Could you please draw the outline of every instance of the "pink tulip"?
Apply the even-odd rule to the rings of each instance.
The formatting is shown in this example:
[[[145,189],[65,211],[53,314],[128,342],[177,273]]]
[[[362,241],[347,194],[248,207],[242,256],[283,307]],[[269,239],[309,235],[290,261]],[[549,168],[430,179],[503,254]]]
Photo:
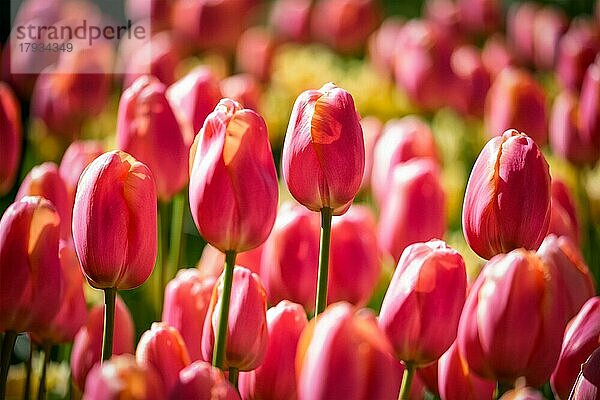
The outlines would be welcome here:
[[[581,367],[581,371],[578,377],[572,392],[572,396],[570,398],[573,400],[598,400],[600,397],[600,349],[596,349]]]
[[[142,44],[128,49],[130,53],[122,54],[122,62],[125,73],[123,85],[126,89],[132,86],[136,80],[145,75],[150,74],[160,82],[167,86],[173,84],[176,80],[176,71],[182,56],[176,40],[167,30],[154,35]]]
[[[452,54],[451,59],[451,67],[458,83],[457,87],[461,89],[456,91],[454,96],[449,96],[452,101],[451,105],[464,114],[477,116],[479,117],[483,116],[485,100],[486,96],[491,84],[491,77],[489,72],[483,63],[481,53],[475,47],[468,45],[464,45],[455,49]]]
[[[72,142],[63,155],[59,168],[59,173],[65,185],[66,185],[70,208],[73,208],[77,186],[81,175],[86,167],[95,159],[104,153],[104,147],[101,142],[90,140],[88,141],[76,141]]]
[[[207,400],[239,400],[240,397],[237,391],[227,380],[223,375],[222,371],[203,361],[196,361],[180,371],[178,380],[170,395],[169,399],[176,400],[184,399]]]
[[[497,33],[488,38],[485,43],[481,55],[483,64],[490,73],[492,77],[496,77],[505,67],[516,65],[516,57],[508,46],[504,37],[501,34]]]
[[[416,369],[415,374],[419,379],[427,390],[433,394],[439,397],[438,380],[438,361],[421,368]]]
[[[233,250],[241,252],[257,247],[265,241],[271,230],[275,221],[278,198],[278,186],[274,162],[268,137],[266,124],[261,116],[252,110],[242,108],[241,104],[229,99],[223,99],[207,118],[202,129],[196,138],[190,154],[191,168],[189,192],[192,215],[200,233],[206,241],[223,252]]]
[[[463,14],[459,9],[459,5],[455,2],[451,0],[428,0],[424,2],[423,9],[423,15],[426,20],[431,22],[438,26],[448,35],[457,41],[463,41],[464,31]]]
[[[85,387],[88,374],[94,365],[99,364],[101,358],[102,342],[102,336],[104,321],[104,305],[97,305],[89,311],[86,323],[79,331],[75,337],[70,360],[73,381],[78,388],[83,391]],[[125,303],[117,296],[115,304],[115,316],[113,342],[113,355],[117,355],[126,353],[133,354],[134,328],[133,320]]]
[[[372,116],[361,118],[360,124],[362,129],[365,148],[365,168],[360,188],[363,190],[370,189],[372,169],[375,160],[374,157],[374,150],[377,142],[382,133],[383,125],[381,121],[376,117]]]
[[[502,1],[498,0],[458,0],[457,4],[461,17],[461,25],[467,32],[474,33],[492,33],[498,30],[502,23]]]
[[[600,297],[592,297],[586,302],[578,313],[569,323],[565,332],[562,344],[562,348],[558,362],[550,379],[553,392],[558,399],[568,399],[572,388],[576,381],[581,366],[592,352],[600,346]]]
[[[388,17],[383,22],[379,28],[370,36],[368,43],[368,51],[369,59],[379,71],[387,76],[392,76],[394,70],[395,48],[405,20],[397,17]]]
[[[574,199],[568,187],[561,181],[553,177],[551,185],[552,196],[551,199],[551,217],[548,234],[554,233],[557,236],[568,236],[575,244],[579,244],[579,226]]]
[[[313,211],[319,211],[326,207],[333,209],[333,215],[341,215],[348,209],[358,190],[364,173],[365,156],[364,141],[359,119],[352,96],[345,90],[328,83],[318,90],[306,90],[296,99],[286,134],[282,157],[282,167],[284,179],[293,197],[306,207]]]
[[[585,73],[589,65],[593,63],[596,56],[600,49],[600,34],[592,20],[576,19],[572,21],[568,30],[561,38],[558,44],[556,63],[556,73],[559,83],[565,88],[577,91],[581,87]]]
[[[534,55],[534,33],[536,16],[541,9],[541,5],[531,1],[527,1],[522,3],[514,3],[509,9],[507,17],[507,34],[510,45],[517,56],[521,64],[532,64]]]
[[[479,400],[492,399],[496,385],[494,381],[482,379],[471,371],[468,365],[459,351],[457,342],[454,342],[450,348],[442,355],[438,363],[438,373],[439,391],[441,398],[448,400]]]
[[[297,398],[295,363],[297,347],[300,336],[308,323],[304,309],[301,305],[285,300],[267,311],[267,324],[269,335],[269,341],[265,358],[261,366],[254,370],[246,373],[241,373],[239,378],[240,392],[244,398],[261,399],[265,400],[286,399],[293,400]]]
[[[285,40],[290,40],[295,42],[304,43],[308,42],[310,38],[310,16],[313,3],[309,0],[281,0],[276,2],[272,3],[270,17],[270,25],[278,36]]]
[[[27,196],[9,206],[0,220],[0,332],[13,331],[18,333],[32,330],[41,331],[49,326],[60,307],[62,299],[62,284],[61,267],[58,255],[60,217],[53,204],[39,196],[33,197]]]
[[[127,153],[120,151],[113,151],[103,154],[90,164],[80,178],[73,211],[73,236],[76,250],[84,273],[89,283],[94,287],[100,289],[108,288],[129,289],[139,286],[149,277],[153,269],[157,252],[157,218],[155,184],[150,170]]]
[[[578,122],[580,130],[577,149],[583,153],[574,160],[594,166],[600,158],[600,119],[599,115],[600,111],[600,61],[589,66],[584,76],[580,98],[580,105]]]
[[[236,52],[236,57],[237,69],[243,72],[251,74],[261,81],[269,81],[271,74],[272,63],[277,46],[277,37],[265,28],[254,26],[243,32],[238,42]]]
[[[15,181],[18,171],[18,166],[21,155],[22,125],[21,121],[20,108],[18,101],[10,87],[5,82],[0,82],[0,142],[3,146],[0,146],[0,196],[9,192]]]
[[[215,278],[211,277],[203,277],[198,269],[183,269],[178,272],[176,277],[168,283],[165,290],[164,303],[162,315],[162,321],[177,329],[180,333],[185,343],[192,361],[198,360],[202,360],[201,343],[203,326],[215,282]]]
[[[228,77],[222,80],[220,86],[223,97],[232,99],[240,103],[246,108],[257,111],[260,111],[260,106],[262,94],[262,88],[256,78],[249,74],[237,74]]]
[[[141,337],[136,350],[136,360],[140,365],[151,366],[157,372],[166,393],[170,393],[179,380],[179,372],[191,363],[189,355],[185,344],[179,332],[174,328],[162,322],[160,323],[153,323],[150,330],[146,331]]]
[[[232,367],[242,371],[249,371],[258,367],[262,362],[267,351],[268,337],[266,317],[266,294],[259,277],[246,268],[236,266],[233,272],[233,280],[227,328],[226,343],[226,350],[223,368],[226,369]],[[204,325],[202,337],[202,353],[204,360],[211,360],[214,346],[219,315],[216,311],[221,309],[223,282],[222,275],[214,289]]]
[[[508,130],[501,136],[492,139],[486,144],[475,163],[466,190],[462,218],[464,235],[471,248],[483,258],[488,259],[499,253],[505,253],[519,247],[536,250],[546,235],[550,220],[550,180],[549,167],[543,155],[533,140],[524,133],[520,133],[515,130]]]
[[[559,296],[560,284],[552,268],[547,266],[532,252],[521,249],[517,249],[507,254],[498,255],[487,263],[472,287],[464,307],[459,326],[458,337],[459,350],[474,373],[485,378],[512,384],[518,377],[525,376],[528,386],[539,386],[548,379],[560,353],[560,345],[566,321],[563,297]]]
[[[533,23],[533,60],[536,66],[541,69],[552,69],[556,62],[558,44],[561,37],[566,31],[568,27],[568,18],[560,8],[556,8],[547,6],[537,11]]]
[[[124,399],[147,400],[161,400],[166,398],[165,391],[157,374],[151,367],[137,363],[134,357],[130,355],[120,355],[112,358],[101,365],[97,364],[90,372],[86,382],[86,386],[83,397],[87,400],[117,400]]]
[[[405,248],[411,244],[443,236],[446,229],[445,193],[442,187],[439,168],[435,162],[429,159],[415,159],[395,167],[386,200],[382,205],[379,221],[379,243],[382,250],[390,254],[395,260],[399,260],[400,256]]]
[[[188,176],[188,147],[175,115],[166,98],[166,86],[153,77],[146,75],[139,78],[127,89],[123,92],[119,106],[117,126],[117,145],[119,149],[129,153],[148,166],[152,172],[155,180],[159,198],[164,201],[168,201],[185,186]]]

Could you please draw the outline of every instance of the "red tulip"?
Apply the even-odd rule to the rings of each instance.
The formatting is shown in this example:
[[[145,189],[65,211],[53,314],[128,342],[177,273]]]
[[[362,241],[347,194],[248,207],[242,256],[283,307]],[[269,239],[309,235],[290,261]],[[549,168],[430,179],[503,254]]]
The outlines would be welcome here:
[[[483,63],[481,53],[475,47],[468,45],[464,45],[455,49],[452,54],[451,59],[451,68],[458,82],[456,91],[454,95],[449,97],[452,101],[451,105],[464,114],[477,116],[479,117],[483,116],[485,99],[491,84],[491,77],[489,72]]]
[[[222,80],[220,86],[223,97],[232,99],[240,103],[246,108],[257,111],[260,109],[261,98],[262,94],[262,89],[256,78],[249,74],[237,74],[228,77]]]
[[[360,123],[362,129],[365,148],[365,167],[363,176],[360,187],[362,191],[369,188],[371,184],[371,178],[372,168],[374,164],[374,150],[377,142],[382,132],[383,126],[381,121],[377,117],[369,116],[361,119]]]
[[[237,45],[236,56],[237,69],[243,72],[251,74],[261,81],[266,81],[270,80],[272,63],[277,46],[277,37],[266,29],[258,26],[254,26],[242,33]]]
[[[568,236],[575,244],[579,244],[579,223],[577,217],[575,203],[572,195],[568,187],[561,181],[553,177],[551,185],[552,196],[551,197],[551,217],[548,234],[552,233],[558,236]]]
[[[383,22],[379,28],[370,36],[368,43],[368,54],[370,60],[378,70],[388,76],[393,75],[394,68],[395,50],[402,27],[404,23],[403,19],[396,17],[388,17]]]
[[[581,19],[576,19],[572,21],[568,31],[562,36],[558,44],[556,63],[556,74],[559,82],[564,87],[576,91],[581,87],[585,73],[589,65],[593,63],[596,56],[600,49],[600,34],[595,25],[591,20]]]
[[[21,145],[22,128],[20,110],[20,106],[15,95],[8,85],[0,81],[0,156],[0,196],[6,194],[12,187],[16,179],[18,166],[21,155]]]
[[[505,67],[516,65],[515,57],[509,48],[503,36],[501,36],[498,32],[487,39],[482,50],[482,61],[487,70],[489,71],[492,77],[496,77]]]
[[[99,364],[101,358],[102,342],[102,336],[104,321],[104,305],[97,305],[89,311],[86,323],[79,331],[75,337],[70,360],[73,381],[78,388],[83,391],[85,387],[87,377],[89,372],[95,364]],[[124,353],[133,354],[134,350],[133,344],[134,338],[134,324],[128,309],[124,302],[117,296],[115,304],[115,314],[113,344],[113,355],[124,354]]]
[[[233,250],[239,252],[246,251],[259,246],[269,235],[275,221],[278,198],[278,183],[265,123],[261,116],[252,110],[242,108],[241,104],[229,99],[223,99],[207,118],[202,129],[196,138],[190,154],[191,168],[189,192],[192,215],[200,233],[206,241],[223,252]]]
[[[76,141],[72,142],[63,155],[59,168],[59,173],[65,185],[66,185],[70,208],[73,208],[77,186],[81,175],[86,167],[95,159],[104,153],[104,147],[101,142],[90,140],[88,141]]]
[[[419,379],[428,391],[435,395],[439,397],[438,380],[438,361],[423,367],[416,369],[415,374]]]
[[[180,371],[178,380],[170,395],[169,399],[176,400],[184,399],[207,400],[239,400],[240,397],[237,391],[227,380],[223,375],[222,371],[203,361],[197,361]]]
[[[471,371],[468,365],[459,351],[457,342],[454,342],[450,348],[442,355],[438,363],[438,377],[440,397],[447,400],[479,400],[492,399],[496,385],[494,381],[482,379]]]
[[[162,315],[162,321],[177,329],[180,333],[185,343],[192,361],[198,360],[202,360],[201,343],[203,326],[214,285],[216,279],[211,276],[203,277],[198,269],[183,269],[178,272],[176,277],[168,283],[165,290],[164,303]]]
[[[556,62],[558,44],[561,37],[568,28],[568,18],[560,8],[556,8],[547,6],[537,11],[533,23],[533,60],[536,66],[541,69],[552,69]]]
[[[278,37],[296,42],[305,43],[309,41],[310,37],[310,18],[312,2],[309,0],[281,0],[276,2],[272,3],[270,17],[270,24],[276,33]]]
[[[360,186],[364,171],[365,158],[364,139],[352,96],[345,90],[328,83],[318,90],[308,90],[299,95],[295,103],[286,134],[282,157],[282,168],[285,181],[293,197],[312,211],[318,211],[326,207],[333,208],[333,215],[341,215],[348,209]]]
[[[149,167],[153,174],[155,181],[159,198],[164,201],[169,200],[185,186],[188,175],[188,148],[174,113],[169,104],[166,97],[166,86],[152,76],[144,75],[136,80],[129,88],[124,91],[120,101],[117,125],[117,144],[120,149],[131,154]]]
[[[59,259],[59,214],[51,203],[39,196],[33,197],[27,196],[9,206],[0,220],[0,332],[8,331],[21,332],[34,330],[41,331],[49,326],[60,307],[62,299],[62,284],[61,267]]]
[[[135,41],[135,47],[132,46],[122,50],[122,62],[125,73],[123,87],[128,88],[133,85],[136,80],[145,75],[150,74],[165,85],[170,85],[174,83],[176,79],[176,70],[181,59],[181,52],[176,41],[168,31],[164,31],[154,35],[140,45],[140,41]]]
[[[488,259],[499,253],[505,253],[516,248],[537,249],[546,235],[550,220],[550,181],[549,166],[534,141],[524,133],[520,133],[515,130],[508,130],[501,136],[492,139],[486,144],[475,163],[466,190],[462,218],[464,235],[471,248],[483,258]]]
[[[268,337],[266,317],[266,294],[259,277],[246,268],[236,266],[233,272],[233,280],[227,328],[226,343],[226,350],[223,368],[226,369],[232,367],[242,371],[249,371],[258,367],[264,359],[267,349]],[[202,337],[202,352],[204,360],[211,360],[213,351],[219,314],[221,307],[223,284],[223,277],[222,275],[214,289],[204,325]]]
[[[578,313],[570,322],[565,332],[563,340],[561,353],[558,362],[550,379],[551,385],[556,398],[561,399],[568,399],[571,391],[577,379],[580,367],[594,350],[600,346],[600,297],[592,297],[586,302]]]
[[[580,130],[579,137],[577,149],[583,153],[574,160],[586,164],[595,165],[600,158],[600,119],[599,115],[600,111],[600,61],[589,66],[584,76],[581,92],[580,99],[579,119],[578,120]]]
[[[465,30],[471,33],[491,33],[496,31],[502,23],[502,1],[498,0],[459,0],[457,4],[461,17],[461,24]]]
[[[573,400],[598,400],[600,397],[600,349],[596,349],[581,367],[581,371],[578,377],[572,392],[572,396],[570,398]]]
[[[428,159],[415,159],[395,167],[387,197],[382,205],[379,221],[379,233],[378,238],[382,250],[392,255],[395,260],[399,259],[403,251],[408,245],[438,237],[442,237],[446,229],[445,194],[442,187],[439,168],[436,163]]]
[[[240,391],[244,398],[257,398],[265,400],[286,399],[292,400],[297,398],[295,367],[296,352],[299,339],[302,332],[308,323],[304,309],[301,305],[284,300],[276,306],[267,310],[267,324],[269,335],[269,341],[265,358],[261,366],[254,370],[246,373],[241,373],[239,379]]]
[[[156,197],[155,186],[150,170],[127,153],[120,151],[113,151],[103,154],[90,164],[80,178],[73,211],[73,236],[76,250],[84,273],[88,281],[93,287],[101,289],[107,288],[130,289],[139,286],[150,276],[156,259],[157,247]]]
[[[498,255],[487,263],[471,289],[464,307],[459,326],[458,337],[459,350],[472,370],[480,376],[512,384],[518,377],[525,376],[528,386],[539,386],[548,379],[560,353],[560,345],[566,320],[563,299],[559,294],[560,286],[557,278],[551,267],[546,266],[533,252],[518,249],[506,254]]]

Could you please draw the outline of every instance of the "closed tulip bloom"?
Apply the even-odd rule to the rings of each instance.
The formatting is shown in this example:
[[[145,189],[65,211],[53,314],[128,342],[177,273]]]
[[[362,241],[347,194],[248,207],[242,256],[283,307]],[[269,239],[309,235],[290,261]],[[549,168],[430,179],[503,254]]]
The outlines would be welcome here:
[[[125,72],[123,87],[128,88],[138,79],[145,74],[150,74],[158,80],[168,86],[174,83],[176,79],[176,70],[181,60],[182,55],[177,42],[169,31],[164,31],[154,35],[140,45],[127,47],[122,45],[121,55],[123,67]],[[140,43],[137,41],[131,41],[135,43]]]
[[[485,146],[478,157],[472,170],[466,190],[462,216],[463,232],[470,247],[482,258],[489,259],[497,254],[508,252],[516,248],[537,249],[546,235],[550,220],[550,180],[549,167],[543,155],[533,140],[524,133],[520,133],[515,130],[508,130],[501,136],[491,139]]]
[[[486,68],[483,63],[480,51],[475,47],[468,45],[464,45],[455,49],[452,54],[451,59],[451,68],[457,79],[459,90],[455,91],[455,96],[449,96],[453,100],[451,105],[464,114],[477,116],[479,117],[483,116],[485,100],[486,96],[491,84],[491,77],[490,73]]]
[[[372,168],[374,163],[374,150],[377,142],[382,133],[383,125],[381,121],[376,117],[372,116],[367,116],[369,117],[362,118],[360,122],[363,133],[365,149],[365,168],[360,188],[362,190],[370,189]]]
[[[178,380],[175,386],[171,392],[169,398],[173,400],[187,399],[204,400],[239,400],[240,397],[237,391],[227,380],[223,375],[222,371],[217,368],[213,367],[210,363],[202,361],[196,361],[180,371]]]
[[[101,359],[102,341],[102,336],[104,321],[104,305],[97,305],[89,311],[87,320],[85,324],[79,331],[75,337],[72,350],[70,363],[71,367],[73,381],[78,388],[83,391],[85,387],[87,375],[94,365],[99,363]],[[133,321],[128,309],[124,302],[117,295],[115,306],[115,316],[113,342],[113,355],[117,355],[126,353],[130,354],[134,353],[133,343],[135,334]]]
[[[39,196],[31,197],[27,196],[9,206],[0,220],[0,332],[8,331],[21,332],[33,330],[42,330],[48,327],[61,306],[63,281],[59,256],[59,231],[60,217],[53,204]]]
[[[511,49],[506,42],[505,38],[500,33],[496,33],[488,38],[483,46],[481,55],[482,57],[482,61],[485,67],[490,73],[493,78],[497,76],[505,67],[517,65],[516,57]]]
[[[581,87],[588,66],[593,63],[600,48],[600,35],[593,21],[585,19],[576,19],[572,21],[568,30],[561,38],[558,44],[556,63],[555,69],[558,81],[563,87],[577,92]]]
[[[405,21],[397,16],[386,18],[381,25],[370,37],[368,43],[368,54],[370,62],[381,72],[389,76],[393,76],[394,66],[394,54],[397,42],[403,25]]]
[[[296,361],[298,392],[298,398],[306,400],[329,399],[346,399],[350,400],[369,399],[394,399],[398,394],[402,374],[401,366],[391,355],[392,349],[387,339],[378,327],[374,316],[368,312],[357,312],[346,302],[331,304],[318,318],[316,325],[308,325],[300,339]]]
[[[120,100],[117,125],[117,144],[118,148],[132,155],[148,166],[154,177],[158,195],[161,200],[167,201],[185,186],[188,175],[188,149],[176,117],[166,97],[166,86],[152,76],[144,75],[136,80],[130,87],[123,92]]]
[[[486,380],[473,373],[459,351],[457,342],[454,342],[450,348],[440,357],[438,364],[438,377],[440,397],[446,400],[479,400],[492,399],[496,386],[495,382],[491,380]]]
[[[498,255],[488,262],[474,284],[467,298],[460,321],[458,335],[459,350],[472,370],[481,377],[512,383],[519,377],[525,377],[528,385],[535,387],[545,382],[549,377],[560,353],[560,345],[566,321],[563,301],[563,297],[559,295],[560,285],[551,267],[546,266],[535,253],[520,248],[507,254]]]
[[[379,318],[379,326],[391,341],[396,357],[404,362],[419,366],[425,365],[438,359],[450,346],[455,340],[459,320],[466,295],[467,284],[465,264],[461,255],[440,240],[433,240],[426,243],[413,244],[405,249],[395,271],[383,301]],[[444,315],[444,319],[437,318],[440,315]]]
[[[586,148],[582,148],[582,142],[580,139],[580,131],[578,121],[579,109],[578,98],[572,91],[563,91],[556,96],[552,108],[549,126],[549,138],[553,153],[564,159],[577,163],[581,160],[587,158],[586,155],[591,152]]]
[[[572,194],[566,184],[557,178],[553,178],[551,185],[552,196],[551,197],[551,219],[548,234],[554,233],[557,236],[568,236],[578,246],[580,237],[579,226],[575,204]]]
[[[266,353],[268,341],[268,335],[266,317],[266,293],[258,275],[243,267],[236,266],[233,272],[233,281],[227,327],[226,344],[226,350],[223,368],[236,368],[241,371],[249,371],[258,367],[262,362]],[[202,352],[204,360],[211,360],[212,356],[219,316],[217,310],[221,309],[223,282],[222,275],[214,289],[204,325],[202,337]]]
[[[578,121],[580,130],[579,135],[579,140],[580,144],[577,148],[583,154],[574,160],[582,164],[595,165],[600,157],[600,119],[599,115],[600,111],[600,61],[589,66],[585,74],[582,86],[580,98]]]
[[[533,63],[534,51],[534,22],[538,13],[542,6],[532,1],[527,1],[522,3],[515,3],[509,8],[507,16],[507,34],[510,45],[519,59],[520,64],[526,65]]]
[[[313,3],[309,0],[282,0],[273,3],[271,6],[270,21],[270,25],[279,37],[296,42],[303,43],[308,42],[310,38],[310,16]]]
[[[203,326],[215,282],[215,278],[211,276],[203,276],[198,269],[183,269],[178,272],[176,277],[167,284],[165,291],[164,302],[162,316],[162,321],[178,330],[186,345],[191,361],[202,359],[201,342]]]
[[[438,237],[442,237],[446,229],[446,214],[445,201],[446,197],[442,187],[439,167],[434,161],[426,159],[415,159],[396,167],[394,170],[387,196],[381,208],[379,223],[378,239],[382,250],[390,254],[395,260],[399,260],[403,251],[408,245]]]
[[[154,181],[150,170],[144,165],[125,152],[119,151],[111,151],[99,157],[88,166],[81,177],[77,191],[73,213],[73,236],[76,250],[84,273],[90,285],[98,289],[115,288],[120,290],[134,288],[142,284],[151,274],[156,259],[157,249],[156,194]]]
[[[262,97],[262,89],[260,84],[254,76],[242,73],[230,76],[222,80],[220,84],[221,93],[224,98],[229,98],[238,102],[244,107],[252,110],[259,111]]]
[[[285,138],[282,157],[283,176],[292,196],[303,205],[313,211],[319,211],[326,207],[333,209],[333,215],[343,214],[349,207],[360,187],[364,171],[365,161],[364,141],[359,119],[352,96],[345,90],[328,83],[318,90],[306,90],[296,99]]]
[[[86,387],[83,396],[86,400],[117,400],[121,399],[142,400],[161,400],[166,398],[166,393],[157,374],[150,366],[137,363],[135,358],[131,355],[126,354],[113,357],[101,365],[97,364],[91,371],[86,382]]]
[[[270,79],[273,59],[277,48],[278,42],[277,37],[267,29],[259,26],[255,26],[246,30],[240,37],[237,45],[236,54],[236,61],[237,69],[243,72],[251,74],[261,81],[265,82]]]
[[[139,364],[143,365],[152,366],[159,376],[166,393],[170,393],[173,388],[177,383],[179,376],[179,372],[190,364],[190,358],[185,344],[179,332],[174,328],[162,322],[160,323],[153,323],[150,330],[146,331],[141,337],[136,350],[136,359]]]
[[[63,155],[59,168],[59,173],[67,189],[70,207],[72,209],[74,202],[78,181],[84,170],[91,162],[104,153],[104,147],[100,141],[88,140],[90,141],[76,141],[72,142]]]
[[[207,118],[202,129],[196,138],[190,154],[191,171],[189,192],[192,215],[200,233],[206,241],[223,252],[228,251],[242,252],[257,247],[265,241],[271,230],[275,221],[278,198],[278,186],[275,168],[267,133],[267,128],[262,117],[254,111],[242,108],[241,104],[229,99],[223,99]]]
[[[598,400],[600,396],[600,349],[596,349],[581,367],[581,371],[574,386],[570,399],[575,400]]]
[[[308,322],[304,309],[301,305],[283,299],[277,306],[270,308],[267,312],[267,324],[269,335],[269,341],[265,358],[262,364],[256,370],[240,374],[239,381],[240,392],[245,399],[260,399],[267,400],[286,399],[295,400],[297,396],[295,365],[297,346],[301,334]]]
[[[488,92],[485,101],[484,122],[488,137],[498,136],[506,130],[514,128],[527,133],[540,147],[547,142],[547,126],[548,112],[546,106],[546,99],[544,90],[528,72],[514,68],[506,68],[498,74]]]
[[[563,340],[561,353],[558,361],[550,379],[551,386],[556,398],[565,400],[569,398],[569,395],[576,381],[582,365],[593,351],[600,346],[600,297],[595,296],[586,302],[578,313],[570,322],[565,332]]]
[[[559,40],[568,28],[568,19],[562,9],[550,6],[546,6],[537,12],[533,23],[533,60],[536,66],[541,69],[552,69],[555,65]]]
[[[0,81],[0,175],[0,195],[6,194],[12,187],[15,181],[19,162],[21,155],[21,143],[22,129],[19,103],[15,95],[8,85]]]

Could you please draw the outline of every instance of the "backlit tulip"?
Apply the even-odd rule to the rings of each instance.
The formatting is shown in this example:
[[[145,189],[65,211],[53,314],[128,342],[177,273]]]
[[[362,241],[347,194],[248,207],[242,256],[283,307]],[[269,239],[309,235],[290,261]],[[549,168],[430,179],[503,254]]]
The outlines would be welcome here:
[[[208,309],[215,280],[212,276],[203,277],[200,271],[196,269],[183,269],[178,272],[176,277],[168,283],[165,290],[164,303],[162,315],[162,321],[177,329],[180,333],[185,343],[191,359],[193,361],[202,359],[201,346],[202,331],[205,318]]]
[[[88,281],[93,287],[101,289],[107,288],[130,289],[141,285],[150,275],[153,269],[157,252],[157,218],[155,185],[150,171],[146,166],[123,151],[113,151],[104,154],[96,159],[86,168],[79,181],[73,212],[73,236],[76,250],[84,273]]]
[[[559,293],[560,288],[558,280],[550,267],[546,266],[533,252],[518,249],[506,254],[496,256],[486,264],[470,291],[465,304],[459,325],[458,342],[459,350],[472,370],[477,374],[488,379],[498,380],[507,383],[512,383],[519,377],[525,377],[528,385],[535,387],[545,382],[549,377],[560,353],[560,345],[566,321],[563,300]]]
[[[365,168],[360,188],[364,190],[369,188],[371,184],[371,175],[374,162],[374,150],[377,142],[382,132],[383,126],[381,121],[377,117],[369,116],[368,117],[362,118],[360,122],[363,134],[365,149]]]
[[[278,198],[278,185],[274,163],[265,123],[262,117],[254,111],[242,108],[241,104],[229,99],[223,99],[207,118],[202,129],[196,138],[190,154],[191,170],[189,192],[192,215],[200,233],[206,241],[223,252],[230,251],[242,252],[257,247],[266,240],[275,222]]]
[[[596,349],[581,367],[581,372],[578,377],[572,392],[571,400],[598,400],[600,397],[600,349]]]
[[[233,280],[228,318],[226,341],[226,350],[223,368],[236,368],[241,371],[249,371],[258,367],[262,362],[266,354],[268,339],[266,316],[266,294],[259,277],[246,268],[236,266],[233,272]],[[211,360],[214,346],[219,315],[217,311],[221,309],[223,285],[223,277],[222,275],[214,289],[204,325],[202,337],[202,352],[204,360]]]
[[[418,243],[405,248],[383,301],[379,318],[379,325],[390,340],[397,358],[413,365],[425,365],[438,359],[450,346],[454,341],[462,308],[465,300],[467,284],[464,260],[460,254],[439,240],[433,240],[426,243]],[[444,315],[443,319],[438,318],[439,315]]]
[[[269,341],[265,358],[262,364],[255,371],[239,374],[240,392],[244,398],[261,399],[265,400],[288,399],[292,400],[297,398],[295,363],[297,346],[301,333],[308,323],[304,309],[301,305],[284,300],[276,306],[271,308],[267,311],[267,324],[269,336]]]
[[[574,199],[569,189],[564,182],[554,177],[551,184],[551,219],[548,234],[554,233],[557,236],[568,236],[575,244],[579,244],[579,238],[580,234],[576,208]]]
[[[237,69],[243,72],[251,74],[261,81],[268,81],[271,75],[271,69],[272,63],[277,46],[277,37],[263,27],[256,26],[248,29],[241,36],[238,42],[236,52],[236,59]]]
[[[482,379],[472,372],[459,351],[457,342],[454,342],[450,348],[443,354],[438,362],[438,377],[440,397],[446,400],[481,400],[492,399],[496,385],[494,381]]]
[[[567,400],[572,388],[576,381],[581,366],[593,351],[600,346],[600,297],[593,297],[586,302],[576,316],[570,322],[565,332],[562,344],[562,348],[560,356],[550,380],[556,398]]]
[[[306,90],[296,99],[285,138],[282,157],[282,167],[284,179],[293,197],[312,211],[319,211],[326,207],[333,209],[333,215],[343,214],[349,207],[359,189],[364,172],[365,158],[364,140],[358,116],[352,96],[345,90],[328,83],[318,90]]]
[[[260,109],[262,93],[262,89],[260,84],[256,78],[249,74],[237,74],[228,77],[222,80],[220,86],[221,91],[224,98],[229,98],[238,102],[246,108],[257,111]]]
[[[179,372],[190,364],[190,358],[185,344],[179,332],[174,328],[164,323],[153,323],[150,330],[146,331],[141,337],[136,350],[136,360],[141,365],[152,366],[159,376],[163,387],[166,393],[170,393],[174,386],[176,385],[179,378]]]
[[[278,36],[295,42],[304,43],[308,41],[310,37],[310,18],[312,3],[310,0],[282,0],[272,3],[270,18],[270,24]]]
[[[506,68],[500,72],[493,82],[486,96],[484,116],[485,127],[488,137],[500,136],[502,132],[514,128],[527,133],[540,147],[547,142],[547,122],[548,116],[545,93],[543,89],[528,72],[514,68]]]
[[[580,106],[578,120],[580,130],[579,135],[579,146],[576,148],[583,153],[574,160],[586,164],[595,165],[600,157],[600,119],[599,115],[600,111],[600,61],[589,66],[585,74],[583,81],[580,98]]]
[[[21,143],[22,129],[21,122],[20,107],[15,95],[9,86],[5,82],[0,82],[0,161],[0,196],[6,194],[12,187],[15,181],[19,162],[21,155]]]
[[[156,184],[158,197],[162,200],[167,201],[185,186],[188,175],[188,147],[174,113],[166,97],[166,86],[150,75],[144,75],[138,79],[127,89],[123,93],[120,100],[117,125],[117,144],[118,148],[130,154],[140,161],[147,165],[152,172]]]
[[[508,130],[501,136],[491,139],[482,150],[472,170],[466,190],[462,214],[463,232],[470,247],[483,258],[488,259],[499,253],[505,253],[517,248],[537,249],[546,235],[550,220],[550,180],[549,167],[543,155],[533,140],[524,133],[520,133],[515,130]]]
[[[227,380],[223,375],[222,371],[203,361],[197,361],[180,371],[178,380],[170,395],[169,399],[176,400],[185,399],[208,400],[239,400],[240,397],[237,391]]]
[[[48,326],[60,308],[62,291],[62,280],[59,256],[59,231],[60,217],[54,206],[48,201],[39,196],[33,197],[28,196],[12,204],[4,213],[0,222],[0,331],[13,331],[17,333],[32,330],[42,330]]]
[[[99,364],[101,358],[102,342],[102,334],[104,322],[104,306],[100,305],[93,308],[89,311],[86,323],[79,331],[75,337],[71,355],[71,368],[73,381],[78,388],[83,392],[86,380],[89,372],[95,364]],[[113,341],[113,355],[128,353],[133,354],[134,350],[133,343],[135,334],[133,321],[125,303],[117,296],[115,306],[115,317]]]
[[[78,182],[83,170],[95,159],[104,153],[104,147],[101,142],[90,140],[88,141],[75,141],[68,147],[63,156],[59,168],[59,173],[66,186],[69,200],[70,208],[72,209],[75,197]]]
[[[558,44],[556,63],[556,75],[559,82],[564,88],[570,89],[576,91],[580,88],[586,71],[588,67],[594,60],[600,48],[600,35],[593,21],[585,19],[576,19],[572,21],[568,30],[561,38]]]
[[[390,254],[395,260],[399,260],[401,254],[408,245],[419,242],[427,241],[433,238],[442,237],[446,229],[446,223],[445,194],[441,185],[440,170],[434,161],[427,159],[415,159],[395,167],[386,198],[382,205],[379,221],[379,233],[378,238],[381,249]]]
[[[86,386],[83,397],[87,400],[117,400],[121,399],[144,400],[161,400],[166,398],[165,391],[157,374],[150,366],[137,363],[134,357],[126,354],[114,357],[103,364],[98,364],[91,370],[86,382]]]

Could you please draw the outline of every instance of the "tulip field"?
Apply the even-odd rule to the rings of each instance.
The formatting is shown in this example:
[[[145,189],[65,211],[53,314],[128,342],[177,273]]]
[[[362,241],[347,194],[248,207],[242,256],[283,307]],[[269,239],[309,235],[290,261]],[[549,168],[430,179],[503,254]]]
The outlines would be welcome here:
[[[547,1],[459,0],[6,0],[11,25],[0,29],[0,399],[265,400],[599,400],[600,395],[600,0]]]

